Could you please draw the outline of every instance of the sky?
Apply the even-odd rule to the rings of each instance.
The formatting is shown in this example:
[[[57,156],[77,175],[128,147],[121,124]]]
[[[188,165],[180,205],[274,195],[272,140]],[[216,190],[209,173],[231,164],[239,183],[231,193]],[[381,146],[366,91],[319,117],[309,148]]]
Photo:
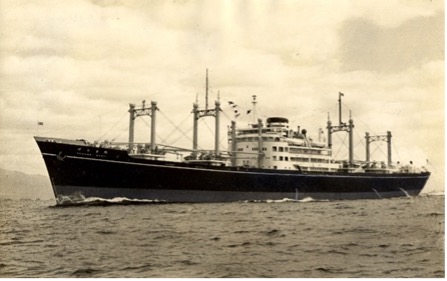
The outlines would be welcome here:
[[[213,107],[219,94],[224,116],[221,122],[222,149],[226,149],[226,129],[235,115],[228,101],[236,103],[241,114],[237,121],[239,126],[244,127],[255,118],[244,113],[251,108],[252,95],[257,95],[257,117],[282,116],[289,118],[292,127],[306,128],[311,136],[318,137],[318,128],[325,128],[329,112],[332,122],[338,122],[337,101],[339,92],[343,92],[343,121],[347,122],[350,110],[356,126],[355,158],[365,160],[364,134],[383,135],[390,130],[393,135],[393,160],[424,165],[434,173],[428,185],[431,190],[444,190],[444,115],[444,0],[357,0],[315,0],[243,0],[239,1],[205,0],[190,1],[84,0],[74,1],[42,0],[36,1],[0,0],[0,168],[34,174],[47,175],[44,163],[33,139],[35,135],[78,139],[128,141],[128,103],[158,101],[157,142],[165,141],[176,146],[192,146],[192,104],[198,99],[202,109],[205,105],[205,72],[209,71],[209,108]],[[213,149],[214,119],[201,119],[199,147]],[[135,141],[149,141],[149,117],[140,117],[136,123]],[[373,159],[382,160],[386,158],[386,143],[376,141],[372,145]],[[341,144],[348,141],[342,133],[336,133],[335,142]],[[346,156],[346,149],[333,149],[337,157]]]

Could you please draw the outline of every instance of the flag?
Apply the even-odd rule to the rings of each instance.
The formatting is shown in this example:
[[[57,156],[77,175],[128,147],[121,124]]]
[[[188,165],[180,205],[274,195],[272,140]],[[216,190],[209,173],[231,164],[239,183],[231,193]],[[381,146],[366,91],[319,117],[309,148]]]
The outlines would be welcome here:
[[[340,92],[339,93],[340,96],[344,96],[344,94]]]
[[[40,126],[38,125],[42,125],[43,127],[44,123],[39,121],[38,121],[37,125]]]

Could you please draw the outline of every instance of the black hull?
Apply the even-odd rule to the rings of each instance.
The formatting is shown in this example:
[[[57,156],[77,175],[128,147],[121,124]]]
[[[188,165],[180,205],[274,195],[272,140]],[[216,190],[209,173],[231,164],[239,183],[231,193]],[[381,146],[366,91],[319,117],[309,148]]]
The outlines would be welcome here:
[[[253,200],[278,200],[286,198],[300,200],[310,197],[317,200],[364,199],[375,199],[405,196],[415,196],[420,193],[429,177],[430,173],[408,174],[338,173],[301,173],[297,171],[254,169],[227,167],[206,167],[182,163],[157,161],[131,158],[126,151],[85,146],[75,141],[70,144],[40,138],[36,138],[48,171],[56,198],[80,195],[87,197],[98,197],[108,199],[119,197],[171,202],[223,202]]]

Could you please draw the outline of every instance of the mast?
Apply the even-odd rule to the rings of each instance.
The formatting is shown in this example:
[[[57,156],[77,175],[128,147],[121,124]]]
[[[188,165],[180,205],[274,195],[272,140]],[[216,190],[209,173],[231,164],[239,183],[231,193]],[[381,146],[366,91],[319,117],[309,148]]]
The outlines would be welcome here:
[[[262,137],[262,126],[263,128],[262,120],[260,119],[258,119],[258,125],[257,123],[258,131],[258,162],[257,164],[258,168],[262,168],[263,160],[264,153],[263,152],[262,148],[263,144]]]
[[[135,104],[129,104],[129,110],[128,112],[130,113],[129,117],[129,150],[130,152],[133,148],[134,136],[134,129],[135,111]]]
[[[193,157],[195,160],[197,153],[196,151],[198,147],[198,126],[199,114],[198,110],[199,106],[197,102],[197,100],[193,105],[193,151]]]
[[[256,95],[252,95],[253,99],[252,101],[253,107],[252,111],[253,113],[253,124],[255,124],[257,119],[257,115],[256,106],[257,103],[256,98],[257,96]]]
[[[328,137],[327,135],[328,147],[331,148],[332,148],[332,122],[331,122],[329,113],[328,113],[327,130]]]
[[[340,92],[339,93],[339,97],[338,101],[339,105],[339,124],[341,127],[342,123],[342,106],[341,97],[345,95],[344,94]]]
[[[151,101],[151,115],[150,113],[151,119],[151,143],[150,147],[151,151],[151,155],[155,153],[156,143],[156,139],[155,141],[156,135],[156,110],[158,110],[157,106],[157,102],[153,101]]]
[[[231,160],[231,164],[234,168],[236,165],[237,156],[237,152],[236,131],[236,121],[231,121]]]
[[[392,161],[392,147],[391,140],[392,136],[391,131],[387,131],[387,135],[378,135],[372,136],[367,132],[365,133],[366,145],[366,161],[369,162],[370,160],[370,143],[374,142],[375,141],[385,141],[387,144],[387,163],[388,167],[391,167]]]
[[[137,117],[144,116],[151,116],[151,124],[150,143],[151,153],[154,153],[156,144],[155,142],[156,130],[156,110],[160,110],[157,107],[157,102],[151,100],[151,107],[146,107],[144,99],[141,108],[136,108],[134,104],[129,104],[129,108],[128,112],[130,113],[129,122],[129,151],[133,150],[134,134],[134,122]]]
[[[391,131],[387,131],[387,163],[388,167],[391,167],[392,161],[392,152],[391,137],[392,139]]]
[[[208,89],[209,85],[208,74],[208,68],[206,71],[206,87],[205,96],[206,94],[205,103],[205,110],[199,110],[199,105],[197,99],[193,106],[193,148],[194,152],[192,154],[193,159],[196,159],[197,155],[198,143],[198,121],[200,118],[210,116],[215,117],[215,150],[214,148],[215,157],[217,157],[220,152],[219,148],[220,134],[220,129],[219,131],[220,123],[220,98],[218,93],[218,98],[215,103],[215,109],[208,109]]]
[[[339,125],[336,126],[332,124],[328,113],[327,129],[328,131],[328,147],[332,149],[332,134],[336,132],[343,131],[347,132],[349,135],[349,166],[353,167],[354,161],[354,152],[353,135],[354,121],[353,121],[351,112],[350,110],[350,115],[349,124],[347,125],[348,124],[342,122],[342,102],[341,97],[345,95],[339,91],[339,97],[338,101],[339,105]]]
[[[350,115],[348,131],[349,135],[349,165],[352,166],[353,166],[354,162],[354,152],[353,135],[354,129],[353,131],[354,126],[354,122],[352,118],[351,112],[350,110]]]
[[[369,132],[366,132],[365,135],[366,151],[366,162],[369,162],[370,160],[370,137]]]
[[[215,155],[217,158],[220,152],[219,150],[220,136],[220,129],[219,131],[220,125],[220,98],[218,94],[218,98],[216,102],[215,103]]]

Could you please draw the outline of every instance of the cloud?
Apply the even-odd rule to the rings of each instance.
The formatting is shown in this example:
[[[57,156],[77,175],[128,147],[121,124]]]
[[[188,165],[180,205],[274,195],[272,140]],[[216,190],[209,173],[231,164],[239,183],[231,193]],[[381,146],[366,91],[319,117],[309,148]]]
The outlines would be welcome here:
[[[430,17],[434,16],[438,13],[444,11],[444,1],[425,1],[409,0],[411,1],[403,0],[384,0],[380,1],[359,1],[351,2],[345,7],[350,10],[352,18],[361,17],[366,21],[370,21],[379,26],[386,29],[398,27],[404,23],[415,18],[426,17]]]
[[[411,19],[396,27],[387,28],[383,28],[363,18],[350,19],[343,24],[341,28],[340,33],[342,43],[339,47],[339,55],[342,61],[342,70],[346,71],[359,70],[367,70],[385,72],[394,72],[404,70],[414,66],[419,66],[430,61],[444,59],[444,48],[443,44],[444,40],[444,13],[439,13],[431,17],[420,17]]]

